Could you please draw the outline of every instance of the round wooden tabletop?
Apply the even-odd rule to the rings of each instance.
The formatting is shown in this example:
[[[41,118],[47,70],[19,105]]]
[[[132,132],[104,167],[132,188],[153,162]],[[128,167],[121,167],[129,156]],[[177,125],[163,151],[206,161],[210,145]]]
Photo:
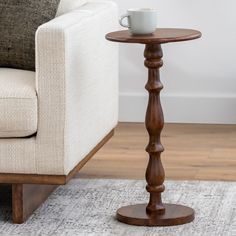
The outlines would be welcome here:
[[[132,43],[151,44],[160,44],[173,42],[186,41],[196,39],[201,37],[201,32],[197,31],[198,30],[187,29],[167,28],[158,28],[153,34],[147,35],[132,35],[129,31],[129,30],[118,31],[109,33],[106,35],[106,39],[110,41],[126,43]]]

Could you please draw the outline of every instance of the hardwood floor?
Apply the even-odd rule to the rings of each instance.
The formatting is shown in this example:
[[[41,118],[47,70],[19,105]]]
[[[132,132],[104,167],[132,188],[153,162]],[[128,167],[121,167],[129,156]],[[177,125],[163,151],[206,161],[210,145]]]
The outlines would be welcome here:
[[[236,181],[236,125],[209,125],[187,124],[166,124],[162,134],[162,143],[165,147],[165,151],[162,155],[162,159],[166,172],[166,179],[205,180],[217,180]],[[79,173],[77,177],[88,178],[110,178],[143,179],[148,161],[148,155],[144,149],[148,142],[144,124],[130,123],[120,123],[116,129],[115,136],[93,157]]]

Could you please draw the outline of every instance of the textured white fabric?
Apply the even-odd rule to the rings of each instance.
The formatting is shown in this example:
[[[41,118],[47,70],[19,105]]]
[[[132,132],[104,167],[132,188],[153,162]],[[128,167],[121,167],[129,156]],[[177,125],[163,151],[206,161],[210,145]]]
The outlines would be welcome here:
[[[77,9],[67,14],[61,16],[39,27],[36,37],[36,74],[39,105],[39,113],[38,130],[36,140],[36,166],[38,174],[68,174],[71,169],[77,164],[99,143],[110,130],[116,126],[118,118],[118,45],[105,40],[105,34],[109,32],[117,29],[117,7],[113,2],[100,1],[88,3]]]
[[[57,16],[59,16],[63,14],[67,13],[81,6],[87,2],[89,0],[61,0],[57,11]]]
[[[0,100],[8,98],[15,99],[19,97],[28,100],[35,100],[34,108],[37,112],[37,98],[38,96],[38,128],[36,136],[29,138],[0,138],[0,173],[48,174],[68,174],[71,169],[82,160],[111,129],[117,124],[118,115],[118,45],[105,40],[105,34],[110,31],[115,30],[117,26],[117,6],[109,1],[96,3],[89,3],[70,13],[61,16],[40,27],[36,36],[36,77],[37,97],[35,90],[35,72],[16,70],[0,68]],[[24,116],[27,111],[15,116],[17,122],[13,126],[18,122],[20,116]],[[11,103],[14,105],[26,108],[28,105],[21,106],[21,103]],[[37,116],[33,127],[35,133],[37,125]],[[28,125],[27,117],[23,120]],[[0,108],[1,113],[6,108]]]
[[[28,136],[34,134],[37,130],[37,99],[35,85],[35,73],[33,72],[21,70],[4,68],[0,68],[0,127],[0,138],[5,137],[21,137]]]
[[[35,174],[36,172],[35,151],[35,136],[34,136],[30,138],[16,138],[4,139],[0,139],[0,173],[14,173],[31,174]]]

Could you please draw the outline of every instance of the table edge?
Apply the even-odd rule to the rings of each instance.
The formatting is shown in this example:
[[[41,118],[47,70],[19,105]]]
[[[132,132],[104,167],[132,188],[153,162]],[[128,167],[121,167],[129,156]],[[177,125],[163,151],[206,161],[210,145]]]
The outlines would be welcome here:
[[[109,37],[110,34],[117,32],[127,31],[129,30],[124,30],[111,32],[107,33],[105,37],[108,41],[123,43],[130,43],[149,44],[163,44],[167,43],[180,42],[193,40],[198,39],[202,37],[202,33],[200,31],[191,29],[175,28],[159,28],[162,29],[174,29],[191,30],[196,32],[197,33],[188,36],[184,36],[169,38],[162,38],[156,41],[151,38],[149,39],[147,38],[142,40],[137,38],[137,40],[134,39],[136,38],[129,39],[131,40],[127,39],[122,40],[111,38],[113,37]]]

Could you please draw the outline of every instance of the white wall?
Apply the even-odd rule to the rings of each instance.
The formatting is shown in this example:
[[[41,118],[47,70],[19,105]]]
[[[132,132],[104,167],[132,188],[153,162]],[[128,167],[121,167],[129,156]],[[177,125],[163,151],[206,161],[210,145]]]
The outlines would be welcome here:
[[[236,123],[236,13],[235,15],[236,4],[236,0],[136,0],[116,0],[120,8],[120,12],[123,13],[129,8],[138,7],[153,7],[158,9],[158,27],[173,27],[192,28],[200,30],[203,34],[202,39],[193,41],[169,44],[163,46],[164,56],[164,66],[161,72],[162,81],[165,87],[162,93],[162,101],[166,122],[172,122],[203,123]],[[147,94],[144,88],[147,77],[147,72],[143,65],[143,45],[134,45],[120,44],[120,121],[144,121],[144,117],[147,100]]]

